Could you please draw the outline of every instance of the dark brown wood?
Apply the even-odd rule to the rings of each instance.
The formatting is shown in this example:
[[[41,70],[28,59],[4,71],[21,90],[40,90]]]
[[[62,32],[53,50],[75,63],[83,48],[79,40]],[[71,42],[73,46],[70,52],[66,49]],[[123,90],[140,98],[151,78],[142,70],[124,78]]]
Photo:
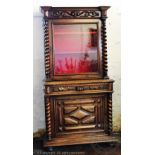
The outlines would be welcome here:
[[[111,92],[112,94],[113,90],[112,86],[113,84],[113,80],[81,80],[75,81],[71,80],[73,81],[61,81],[45,82],[45,96],[57,96],[75,94],[75,95],[82,94],[89,94],[104,93]]]
[[[45,74],[47,79],[51,78],[50,77],[50,68],[51,70],[50,65],[50,60],[51,62],[50,55],[49,40],[49,23],[48,25],[49,21],[45,19],[44,22],[44,43],[45,53],[44,51],[45,59]]]
[[[44,143],[44,147],[67,145],[80,144],[94,143],[103,142],[111,142],[116,140],[110,136],[112,133],[112,106],[113,80],[109,79],[108,74],[107,52],[106,29],[106,25],[107,11],[110,6],[92,7],[55,7],[45,6],[41,8],[44,15],[44,35],[45,57],[45,74],[46,78],[44,83],[45,103],[46,127],[46,133],[47,137]],[[56,24],[62,25],[65,24],[80,24],[78,23],[87,24],[93,23],[97,24],[97,32],[98,36],[95,44],[97,44],[97,50],[98,72],[93,73],[62,75],[54,75],[54,69],[55,63],[54,59],[53,36],[53,25]]]
[[[71,145],[80,144],[87,144],[96,143],[111,142],[115,142],[119,141],[115,138],[111,136],[106,135],[102,133],[84,133],[80,134],[72,134],[65,136],[67,135],[60,135],[56,137],[58,138],[53,138],[52,141],[49,141],[44,143],[44,147],[57,146]]]
[[[78,18],[83,19],[87,19],[91,18],[92,19],[96,19],[101,17],[105,17],[107,16],[106,11],[110,8],[109,6],[93,7],[56,7],[46,6],[42,6],[41,9],[44,15],[44,18],[51,19],[73,19]]]
[[[48,140],[51,140],[52,134],[52,120],[51,122],[52,117],[51,113],[52,109],[51,111],[51,104],[50,99],[51,98],[47,97],[45,99],[45,107],[46,121],[46,128],[47,136]]]
[[[110,92],[108,95],[108,133],[111,134],[112,134],[112,95]]]

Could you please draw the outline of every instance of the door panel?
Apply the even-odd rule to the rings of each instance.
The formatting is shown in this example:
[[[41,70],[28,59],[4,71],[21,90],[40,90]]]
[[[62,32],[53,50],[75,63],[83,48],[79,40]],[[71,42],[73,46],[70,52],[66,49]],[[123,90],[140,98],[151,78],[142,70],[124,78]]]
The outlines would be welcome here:
[[[62,98],[64,97],[59,98],[59,97],[55,99],[55,110],[57,114],[58,115],[55,115],[57,121],[56,122],[56,129],[57,133],[62,132],[78,131],[89,130],[89,131],[93,130],[102,129],[103,132],[104,128],[104,122],[105,116],[104,118],[106,107],[105,109],[106,103],[106,95],[100,96],[94,96],[86,95],[84,96],[73,96],[69,98]]]

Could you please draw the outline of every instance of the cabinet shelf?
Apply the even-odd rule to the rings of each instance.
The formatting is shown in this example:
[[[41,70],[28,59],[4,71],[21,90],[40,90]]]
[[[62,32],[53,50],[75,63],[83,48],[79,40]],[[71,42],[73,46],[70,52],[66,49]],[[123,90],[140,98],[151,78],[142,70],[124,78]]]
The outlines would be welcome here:
[[[55,32],[54,35],[80,35],[93,34],[97,34],[97,32]]]
[[[61,51],[59,52],[55,51],[55,55],[68,54],[81,54],[90,53],[94,53],[95,55],[96,51],[87,51],[89,52],[84,51],[80,51],[76,52],[72,51],[68,52],[69,51]]]

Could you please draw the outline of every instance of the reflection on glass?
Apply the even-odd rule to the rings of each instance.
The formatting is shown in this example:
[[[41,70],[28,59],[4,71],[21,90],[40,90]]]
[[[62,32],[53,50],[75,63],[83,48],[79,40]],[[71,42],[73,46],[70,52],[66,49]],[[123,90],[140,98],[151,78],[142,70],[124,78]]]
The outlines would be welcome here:
[[[93,72],[97,72],[98,70],[97,57],[97,25],[95,24],[73,24],[71,25],[54,25],[54,38],[53,43],[54,41],[54,49],[55,67],[54,71],[55,75],[66,74],[75,74]]]

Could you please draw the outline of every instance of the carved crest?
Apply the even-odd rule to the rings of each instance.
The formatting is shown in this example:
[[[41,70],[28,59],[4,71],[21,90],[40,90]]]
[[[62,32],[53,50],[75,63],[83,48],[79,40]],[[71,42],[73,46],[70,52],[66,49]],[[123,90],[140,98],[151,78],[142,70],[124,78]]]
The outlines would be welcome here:
[[[69,11],[63,10],[55,10],[51,12],[50,15],[51,16],[54,18],[74,18],[72,17],[81,18],[85,17],[87,18],[98,17],[102,16],[101,15],[100,11],[90,10],[67,10]]]
[[[54,7],[46,6],[42,6],[41,8],[44,13],[44,17],[47,18],[59,19],[66,18],[87,18],[85,19],[90,18],[106,18],[107,14],[107,9],[111,8],[108,6],[92,7]]]

